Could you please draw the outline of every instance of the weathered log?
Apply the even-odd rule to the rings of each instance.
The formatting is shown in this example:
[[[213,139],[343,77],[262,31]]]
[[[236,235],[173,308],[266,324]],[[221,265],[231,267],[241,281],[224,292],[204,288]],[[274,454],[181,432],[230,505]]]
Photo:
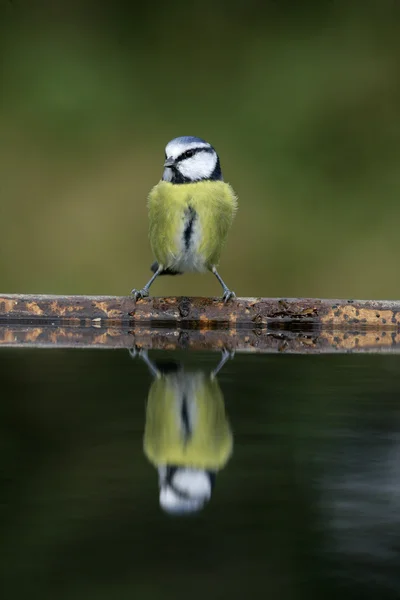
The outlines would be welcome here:
[[[327,353],[400,352],[400,332],[369,328],[354,331],[317,328],[300,331],[289,331],[281,329],[271,330],[265,328],[201,329],[154,328],[136,327],[131,329],[114,327],[103,328],[99,326],[90,327],[25,325],[4,325],[0,326],[0,347],[67,348],[141,348],[145,349],[170,350],[220,351],[223,347],[230,351],[257,353],[289,353],[312,354]]]
[[[66,296],[3,294],[0,298],[0,322],[5,323],[27,321],[33,323],[73,324],[82,327],[89,327],[93,325],[128,327],[141,324],[210,328],[214,327],[227,328],[238,326],[257,327],[272,325],[285,327],[316,325],[324,327],[340,327],[349,328],[370,327],[397,330],[400,323],[400,301],[300,299],[236,298],[225,304],[218,298],[160,297],[150,297],[136,302],[130,297],[94,296]]]

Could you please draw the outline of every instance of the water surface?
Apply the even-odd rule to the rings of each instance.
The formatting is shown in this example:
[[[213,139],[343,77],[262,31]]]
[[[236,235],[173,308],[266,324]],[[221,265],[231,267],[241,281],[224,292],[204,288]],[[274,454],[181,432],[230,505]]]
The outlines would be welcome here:
[[[6,596],[14,600],[28,597],[74,599],[242,598],[260,593],[283,600],[318,597],[395,599],[400,593],[400,355],[237,355],[226,362],[213,380],[212,373],[221,359],[218,353],[148,352],[158,374],[152,373],[140,355],[133,359],[127,350],[1,349],[2,400],[0,406],[0,579]],[[184,512],[160,507],[160,488],[176,476],[176,468],[185,470],[185,456],[206,474],[195,491],[208,497]],[[175,485],[187,500],[185,476]]]

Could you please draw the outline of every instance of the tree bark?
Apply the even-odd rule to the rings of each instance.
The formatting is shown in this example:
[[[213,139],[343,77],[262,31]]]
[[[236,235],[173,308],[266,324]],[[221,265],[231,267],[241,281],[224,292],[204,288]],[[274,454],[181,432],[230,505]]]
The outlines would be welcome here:
[[[218,298],[176,297],[151,297],[136,302],[130,297],[96,296],[57,296],[43,295],[1,294],[0,299],[0,322],[9,324],[25,322],[47,324],[66,324],[84,327],[89,327],[93,325],[128,327],[139,325],[209,328],[229,328],[237,326],[257,327],[270,326],[288,328],[295,326],[315,326],[353,329],[363,327],[397,330],[400,323],[400,301],[304,299],[236,298],[225,304]]]

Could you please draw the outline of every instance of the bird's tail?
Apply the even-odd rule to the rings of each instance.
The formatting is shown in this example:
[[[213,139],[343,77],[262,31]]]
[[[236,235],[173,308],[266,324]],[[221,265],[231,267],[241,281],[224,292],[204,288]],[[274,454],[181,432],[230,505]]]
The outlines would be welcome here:
[[[159,275],[178,275],[182,274],[182,273],[173,269],[167,268],[168,269],[164,269]],[[156,273],[159,267],[158,262],[154,262],[151,266],[150,268],[153,273]]]

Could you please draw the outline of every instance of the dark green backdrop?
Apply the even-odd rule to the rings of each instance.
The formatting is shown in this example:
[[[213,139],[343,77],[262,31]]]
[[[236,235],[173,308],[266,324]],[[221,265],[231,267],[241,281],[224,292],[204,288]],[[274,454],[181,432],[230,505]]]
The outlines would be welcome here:
[[[400,177],[400,4],[394,0],[298,2],[280,1],[190,2],[186,1],[133,3],[88,1],[0,0],[1,97],[0,116],[0,279],[3,292],[82,293],[123,294],[146,281],[152,259],[147,239],[146,194],[161,177],[164,145],[174,136],[189,134],[209,139],[220,153],[225,178],[235,187],[240,199],[240,209],[221,262],[221,274],[239,295],[304,296],[398,298],[400,294],[399,262],[400,238],[398,234]],[[154,294],[219,294],[219,286],[212,276],[189,276],[159,281],[154,287]]]

